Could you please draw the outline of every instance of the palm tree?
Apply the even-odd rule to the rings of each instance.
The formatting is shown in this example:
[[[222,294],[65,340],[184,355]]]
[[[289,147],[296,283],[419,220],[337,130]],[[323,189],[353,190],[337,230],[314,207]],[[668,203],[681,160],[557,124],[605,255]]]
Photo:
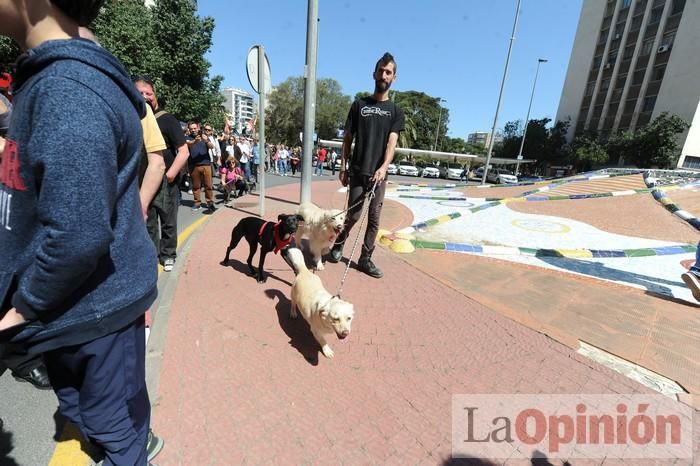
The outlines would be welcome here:
[[[409,148],[413,145],[417,138],[417,129],[415,121],[412,114],[405,114],[405,124],[404,131],[400,132],[398,143],[399,147],[405,148]]]

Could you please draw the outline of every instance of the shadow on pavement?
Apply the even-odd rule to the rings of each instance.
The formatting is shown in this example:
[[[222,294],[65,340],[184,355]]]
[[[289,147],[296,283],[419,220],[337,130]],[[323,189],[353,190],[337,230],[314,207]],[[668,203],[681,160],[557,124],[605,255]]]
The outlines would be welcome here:
[[[462,457],[458,458],[451,458],[443,462],[441,466],[497,466],[504,463],[500,462],[494,462],[489,460],[472,457]],[[555,466],[554,463],[551,463],[545,454],[539,451],[535,451],[530,461],[532,466]],[[557,463],[563,466],[573,466],[569,461],[562,461]]]
[[[320,347],[311,333],[310,327],[303,317],[299,316],[294,320],[289,316],[291,303],[288,297],[278,290],[269,289],[265,291],[266,296],[271,299],[278,299],[275,309],[277,313],[279,325],[289,338],[290,345],[298,351],[310,365],[317,366],[319,362],[319,355]]]
[[[4,431],[3,426],[3,422],[0,418],[0,465],[7,466],[20,466],[14,459],[9,457],[9,455],[13,449],[12,433]]]
[[[254,280],[255,280],[255,277],[249,273],[248,265],[235,258],[230,258],[227,264],[223,260],[218,263],[225,268],[232,268],[236,271]],[[285,284],[291,287],[293,285],[286,280],[275,276],[273,272],[278,271],[283,269],[272,269],[265,267],[265,277],[268,279],[273,279]]]
[[[558,257],[538,256],[538,259],[546,263],[562,269],[612,281],[623,282],[640,286],[652,293],[667,296],[673,297],[673,293],[666,285],[684,287],[683,282],[671,281],[659,278],[611,268],[596,262],[591,262],[570,258]]]

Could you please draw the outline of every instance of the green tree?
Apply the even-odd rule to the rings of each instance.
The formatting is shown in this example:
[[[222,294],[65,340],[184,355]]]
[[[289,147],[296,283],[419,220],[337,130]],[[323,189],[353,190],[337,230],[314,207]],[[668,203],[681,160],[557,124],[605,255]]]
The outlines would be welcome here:
[[[407,119],[410,117],[414,123],[416,132],[417,133],[409,148],[429,150],[435,145],[436,128],[438,132],[438,150],[442,150],[441,148],[446,134],[449,122],[449,110],[443,107],[440,115],[440,98],[430,96],[422,92],[414,91],[393,91],[393,96],[394,100],[403,110]]]
[[[583,171],[587,171],[593,168],[601,166],[607,163],[609,159],[608,153],[602,145],[595,139],[582,134],[574,140],[573,147],[573,163],[578,170]]]
[[[607,151],[613,159],[622,160],[632,163],[638,167],[643,168],[659,167],[666,168],[674,165],[680,154],[680,147],[677,136],[688,128],[689,124],[677,115],[664,112],[648,124],[633,131],[628,131],[615,135],[610,138],[606,147]]]
[[[11,72],[14,64],[17,58],[21,52],[19,46],[10,38],[4,36],[0,36],[0,72]]]
[[[171,112],[183,120],[206,121],[220,129],[224,126],[223,97],[219,91],[223,78],[219,76],[210,79],[208,75],[210,64],[203,56],[211,48],[214,20],[210,17],[197,17],[195,3],[190,0],[156,0],[154,7],[147,8],[141,0],[111,0],[106,3],[102,13],[94,23],[93,28],[100,43],[123,63],[130,73],[146,75],[155,82],[160,101]]]
[[[266,112],[266,129],[270,141],[288,144],[296,144],[299,140],[299,134],[303,129],[304,103],[304,95],[305,85],[303,77],[290,77],[278,86],[269,96],[269,106]],[[333,139],[336,130],[343,127],[350,105],[350,97],[343,94],[340,84],[332,78],[318,79],[317,86],[316,113],[316,132],[321,139]]]
[[[330,78],[322,79],[317,82],[316,117],[316,127],[319,138],[324,139],[331,139],[335,137],[336,130],[344,128],[345,123],[349,109],[351,104],[350,97],[342,93],[342,89],[339,83],[335,80]]]
[[[531,119],[528,123],[522,154],[524,158],[537,160],[537,164],[542,167],[552,164],[560,164],[567,163],[571,154],[570,148],[566,141],[566,134],[570,123],[559,121],[550,128],[551,118]],[[504,129],[504,138],[502,143],[497,146],[495,152],[498,157],[509,158],[516,158],[519,152],[522,141],[522,123],[518,121],[506,122]]]

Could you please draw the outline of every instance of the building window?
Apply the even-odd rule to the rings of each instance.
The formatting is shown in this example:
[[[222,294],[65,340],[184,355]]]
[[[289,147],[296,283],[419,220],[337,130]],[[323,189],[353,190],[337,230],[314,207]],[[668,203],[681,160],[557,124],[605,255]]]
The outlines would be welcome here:
[[[672,32],[665,33],[662,38],[661,43],[662,46],[666,46],[670,49],[671,48],[673,44],[675,39],[676,31],[672,31]]]
[[[633,18],[630,27],[630,31],[638,31],[641,27],[642,22],[643,18],[643,15],[638,15]]]
[[[635,71],[633,76],[632,85],[639,85],[643,82],[646,69],[640,69]]]
[[[623,55],[623,59],[629,59],[633,57],[635,47],[634,45],[630,45],[625,48]]]
[[[649,24],[655,24],[659,22],[662,16],[663,11],[663,7],[658,7],[651,10]]]
[[[658,81],[662,80],[665,72],[666,64],[655,67],[653,73],[653,81]]]
[[[609,30],[607,29],[603,30],[602,30],[600,34],[598,44],[603,44],[606,42]]]
[[[652,112],[655,104],[656,98],[656,96],[648,96],[644,98],[642,109],[642,112]]]
[[[600,87],[601,92],[607,91],[610,85],[610,80],[608,77],[607,79],[603,79],[601,82],[601,86]]]
[[[651,52],[651,51],[654,41],[653,37],[649,39],[646,39],[643,43],[640,52],[640,56],[648,56]]]
[[[623,31],[624,33],[625,22],[621,22],[617,24],[615,28],[615,39],[620,39],[622,35]]]
[[[619,74],[616,81],[616,88],[618,89],[623,88],[626,80],[627,74]]]
[[[622,4],[621,8],[626,8],[630,6],[631,4],[631,0],[622,0]]]
[[[593,94],[595,86],[595,81],[592,81],[587,84],[585,92],[585,97],[590,96]]]
[[[700,169],[700,157],[690,156],[686,156],[683,163],[683,168],[694,169]]]
[[[595,69],[599,68],[600,65],[602,60],[602,56],[596,56],[598,57],[594,57],[593,64],[593,69]]]
[[[609,1],[607,5],[606,10],[605,16],[610,16],[614,12],[615,6],[615,2],[611,1]]]
[[[685,0],[673,0],[671,8],[670,15],[674,15],[682,12],[686,3]]]
[[[633,113],[636,105],[636,99],[630,99],[626,101],[626,102],[624,110],[624,114],[629,114]]]

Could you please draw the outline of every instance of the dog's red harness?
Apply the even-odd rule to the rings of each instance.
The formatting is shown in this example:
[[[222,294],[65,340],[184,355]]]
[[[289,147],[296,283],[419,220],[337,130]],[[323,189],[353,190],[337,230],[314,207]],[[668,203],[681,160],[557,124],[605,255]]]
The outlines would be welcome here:
[[[276,254],[282,249],[289,245],[293,239],[293,235],[290,234],[287,239],[281,239],[279,235],[279,228],[280,222],[274,223],[274,232],[273,236],[275,241],[275,246],[274,253]],[[259,237],[263,237],[262,236],[265,226],[272,222],[265,222],[261,227],[259,231]]]

